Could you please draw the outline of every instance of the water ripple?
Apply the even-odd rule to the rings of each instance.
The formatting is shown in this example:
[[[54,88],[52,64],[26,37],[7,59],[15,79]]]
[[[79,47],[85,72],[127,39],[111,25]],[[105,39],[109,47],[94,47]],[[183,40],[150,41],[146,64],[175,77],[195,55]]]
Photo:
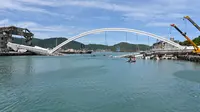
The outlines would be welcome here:
[[[200,70],[194,70],[196,71],[192,70],[182,70],[184,71],[179,71],[175,73],[174,72],[174,76],[175,76],[182,79],[194,82],[200,83]]]

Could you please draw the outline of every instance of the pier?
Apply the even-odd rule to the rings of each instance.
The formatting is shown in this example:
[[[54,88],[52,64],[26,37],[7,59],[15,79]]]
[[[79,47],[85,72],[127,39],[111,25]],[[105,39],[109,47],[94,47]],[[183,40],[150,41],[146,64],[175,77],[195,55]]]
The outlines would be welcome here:
[[[172,60],[170,59],[177,60],[182,60],[194,62],[200,62],[200,55],[198,54],[196,54],[188,50],[186,51],[162,51],[150,52],[146,52],[142,53],[143,55],[143,59],[153,59],[157,60],[157,59],[161,60],[164,59],[168,59]]]
[[[166,50],[167,49],[163,50],[165,49],[161,50],[154,50],[146,51],[138,53],[131,53],[118,56],[115,56],[115,58],[129,58],[129,57],[134,55],[137,58],[147,59],[156,60],[183,60],[187,61],[196,62],[200,63],[200,55],[198,54],[193,53],[192,50],[178,50],[174,49],[168,50],[170,49]]]

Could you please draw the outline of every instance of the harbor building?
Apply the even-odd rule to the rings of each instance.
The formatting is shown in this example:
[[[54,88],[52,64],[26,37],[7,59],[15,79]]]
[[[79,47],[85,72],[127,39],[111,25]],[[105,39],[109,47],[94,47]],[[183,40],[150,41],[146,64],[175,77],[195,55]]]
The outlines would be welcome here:
[[[152,49],[174,49],[177,48],[171,45],[166,42],[162,41],[157,41],[159,42],[154,43],[152,47]],[[170,40],[174,42],[179,43],[179,41],[178,40],[174,40],[174,38],[170,38]]]

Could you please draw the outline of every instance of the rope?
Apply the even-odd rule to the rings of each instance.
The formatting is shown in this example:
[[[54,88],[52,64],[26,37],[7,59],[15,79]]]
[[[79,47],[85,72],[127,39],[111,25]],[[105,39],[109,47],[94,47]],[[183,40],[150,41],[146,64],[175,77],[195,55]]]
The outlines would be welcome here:
[[[126,33],[126,43],[127,41],[127,31]]]
[[[138,34],[136,34],[136,42],[138,39]]]
[[[26,44],[26,39],[23,38],[23,36],[19,36],[21,37],[21,44],[23,44],[23,40],[24,40]]]
[[[105,45],[107,45],[107,32],[105,32]]]
[[[138,51],[140,51],[139,45],[137,43]]]
[[[185,35],[187,32],[187,21],[183,18],[184,23],[185,27],[184,30],[185,28]]]
[[[107,32],[105,32],[105,42],[106,48],[108,51],[109,46],[108,48],[107,36]]]
[[[169,37],[168,38],[170,39],[172,35],[172,27],[170,25],[169,30]]]
[[[148,44],[150,47],[150,41],[149,43],[150,39],[148,35]],[[146,49],[149,50],[149,48]]]
[[[139,47],[138,44],[136,44],[137,48],[136,47],[136,51],[139,51]],[[136,34],[136,41],[138,41],[138,34]]]

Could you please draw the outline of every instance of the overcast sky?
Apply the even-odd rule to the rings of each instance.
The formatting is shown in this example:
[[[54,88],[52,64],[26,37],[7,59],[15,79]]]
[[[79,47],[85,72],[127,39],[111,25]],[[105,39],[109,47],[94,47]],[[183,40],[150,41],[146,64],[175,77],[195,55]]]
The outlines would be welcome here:
[[[188,37],[195,37],[200,35],[198,30],[187,21],[183,21],[183,16],[188,15],[195,21],[200,24],[200,12],[199,8],[200,0],[1,0],[0,11],[0,26],[9,25],[15,25],[21,27],[25,27],[32,31],[35,35],[35,38],[65,37],[68,38],[72,36],[76,35],[82,32],[94,29],[101,28],[110,28],[114,27],[123,28],[129,28],[141,30],[153,33],[164,37],[169,38],[170,35],[174,37],[179,40],[184,40],[184,38],[175,30],[172,28],[170,31],[170,24],[173,23],[177,24],[183,31],[187,31]],[[125,41],[133,43],[141,43],[148,44],[148,37],[138,35],[138,38],[136,38],[136,34],[129,33],[126,40],[126,33],[122,32],[107,32],[107,43],[112,44],[117,43],[121,41]],[[87,44],[90,43],[99,43],[104,44],[105,42],[104,32],[100,34],[90,35],[77,40]],[[155,39],[150,39],[149,43],[152,43],[156,41]]]

